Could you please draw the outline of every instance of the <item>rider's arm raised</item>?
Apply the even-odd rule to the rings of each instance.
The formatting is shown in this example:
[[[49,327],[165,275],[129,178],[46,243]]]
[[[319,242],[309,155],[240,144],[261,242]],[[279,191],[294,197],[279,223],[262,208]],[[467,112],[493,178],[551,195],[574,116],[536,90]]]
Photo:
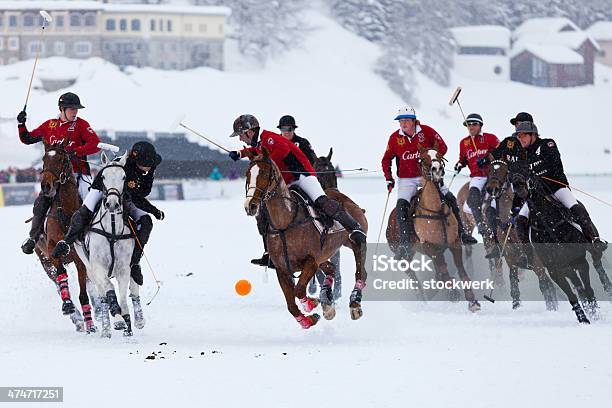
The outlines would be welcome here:
[[[19,138],[21,142],[27,145],[37,143],[43,140],[45,133],[45,129],[48,129],[48,121],[46,121],[37,128],[30,132],[27,128],[25,124],[18,125]]]

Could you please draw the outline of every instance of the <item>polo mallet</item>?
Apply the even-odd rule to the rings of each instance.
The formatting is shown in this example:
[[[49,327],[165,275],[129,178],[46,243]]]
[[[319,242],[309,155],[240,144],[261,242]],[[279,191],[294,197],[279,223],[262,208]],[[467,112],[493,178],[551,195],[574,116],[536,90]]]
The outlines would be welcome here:
[[[43,20],[40,33],[38,37],[39,46],[36,52],[35,60],[30,79],[23,110],[25,112],[26,110],[30,94],[34,76],[41,49],[42,49],[42,37],[44,33],[45,27],[45,23],[51,23],[53,20],[51,16],[48,12],[44,10],[40,10],[40,14]]]
[[[184,123],[180,122],[179,125],[185,129],[189,130],[191,132],[196,135],[200,137],[217,147],[223,150],[229,154],[230,150],[221,145],[207,137],[203,135],[197,131],[191,128],[184,124]]]
[[[496,263],[496,268],[500,266],[505,249],[510,232],[514,224],[510,223],[508,230],[505,236],[501,251],[499,258],[499,259]],[[495,303],[495,301],[492,297],[493,292],[494,288],[492,288],[488,296],[486,295],[483,296],[484,298],[492,303]]]
[[[455,103],[458,106],[461,112],[464,122],[465,124],[466,122],[466,117],[463,110],[459,100],[459,96],[462,90],[463,89],[459,86],[458,86],[451,96],[450,100],[449,101],[449,106],[453,106]],[[478,152],[478,150],[473,137],[470,133],[470,138],[475,149],[476,155]]]
[[[381,219],[381,224],[376,244],[374,256],[378,254],[378,248],[382,231],[384,225],[386,214],[386,213],[391,192],[392,191],[388,191],[388,194],[385,202],[382,220]]]

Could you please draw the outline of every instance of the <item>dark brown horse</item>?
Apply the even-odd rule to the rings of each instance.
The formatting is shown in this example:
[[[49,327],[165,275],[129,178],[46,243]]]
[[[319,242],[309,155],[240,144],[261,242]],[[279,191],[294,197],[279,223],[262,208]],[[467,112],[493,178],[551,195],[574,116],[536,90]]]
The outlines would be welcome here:
[[[516,230],[513,226],[511,216],[512,202],[514,194],[508,181],[508,166],[504,161],[494,160],[489,171],[486,189],[491,195],[488,206],[493,199],[497,201],[497,218],[496,223],[498,237],[503,237],[507,241],[502,254],[509,268],[510,290],[513,309],[517,309],[521,304],[517,262],[522,255],[523,247]],[[557,310],[557,300],[555,288],[547,274],[544,266],[538,258],[534,257],[534,264],[532,269],[538,278],[539,286],[546,303],[547,310]],[[486,216],[486,208],[482,210]],[[501,267],[501,261],[496,263]]]
[[[326,279],[333,279],[333,268],[329,267],[329,260],[343,245],[352,249],[355,257],[356,267],[356,283],[349,302],[351,316],[353,320],[359,319],[363,313],[361,307],[362,290],[365,286],[366,280],[365,261],[366,249],[365,245],[355,245],[349,240],[348,233],[344,230],[328,234],[322,243],[320,234],[304,208],[289,189],[284,181],[277,165],[270,159],[268,151],[264,148],[262,155],[249,155],[250,163],[246,173],[246,200],[244,205],[247,215],[254,216],[264,210],[269,224],[266,236],[267,246],[270,256],[276,267],[277,276],[290,313],[305,330],[319,321],[319,314],[304,315],[296,305],[295,298],[299,299],[305,312],[311,312],[320,302],[316,299],[307,297],[306,286],[320,265],[327,275]],[[340,193],[330,198],[337,198],[344,207],[367,232],[367,221],[362,209],[349,199],[343,200],[345,196]],[[328,318],[334,316],[333,304],[323,311]],[[293,272],[301,272],[297,284],[294,283]]]
[[[423,178],[423,187],[417,199],[414,203],[414,224],[417,241],[412,242],[413,248],[432,259],[434,266],[437,280],[446,281],[451,280],[443,252],[448,249],[451,251],[459,276],[463,282],[471,282],[463,264],[461,240],[458,233],[458,224],[450,208],[442,201],[438,185],[439,181],[443,176],[444,163],[440,154],[435,150],[427,150],[419,145],[421,171]],[[399,226],[397,220],[396,208],[394,208],[389,217],[386,233],[387,241],[392,251],[397,254],[399,243]],[[480,310],[480,305],[470,287],[466,286],[464,290],[465,298],[468,302],[468,309],[473,312]],[[411,261],[414,251],[412,253],[407,261]]]
[[[57,285],[62,301],[62,312],[66,315],[70,315],[78,331],[94,332],[96,329],[93,323],[87,290],[87,278],[86,267],[77,255],[75,251],[71,251],[70,256],[65,259],[66,263],[73,262],[77,268],[80,292],[79,297],[85,320],[85,326],[71,299],[68,282],[68,274],[61,259],[54,258],[50,255],[57,242],[62,239],[69,226],[72,215],[79,208],[80,204],[77,182],[73,174],[69,155],[65,148],[64,144],[45,145],[45,154],[43,158],[43,165],[41,185],[41,193],[53,201],[46,219],[46,236],[39,240],[35,250],[48,277]]]

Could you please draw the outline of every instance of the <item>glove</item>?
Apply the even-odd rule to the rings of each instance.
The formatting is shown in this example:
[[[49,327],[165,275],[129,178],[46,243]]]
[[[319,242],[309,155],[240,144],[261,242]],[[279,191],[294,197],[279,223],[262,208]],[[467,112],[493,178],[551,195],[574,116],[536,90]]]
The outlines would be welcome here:
[[[457,162],[454,167],[455,172],[458,173],[461,171],[464,166],[459,162]]]
[[[25,111],[21,111],[18,115],[17,117],[17,121],[19,125],[24,125],[26,121],[27,117],[27,113]]]
[[[395,183],[394,179],[388,179],[386,180],[388,192],[390,193],[393,189],[395,185]]]
[[[165,217],[165,215],[163,211],[156,208],[153,214],[157,220],[163,220]]]
[[[481,157],[477,159],[477,166],[480,168],[482,168],[488,165],[489,163],[489,159],[486,157]]]
[[[521,209],[521,207],[513,207],[511,210],[511,221],[512,225],[516,225],[516,220],[517,222],[518,215]]]
[[[236,161],[240,160],[240,153],[237,151],[231,151],[229,152],[229,156],[232,160]]]

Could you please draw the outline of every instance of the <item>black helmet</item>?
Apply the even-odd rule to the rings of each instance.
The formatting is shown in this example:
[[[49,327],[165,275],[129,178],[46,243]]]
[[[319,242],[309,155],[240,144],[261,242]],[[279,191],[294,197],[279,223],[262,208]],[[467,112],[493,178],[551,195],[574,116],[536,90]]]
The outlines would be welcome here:
[[[516,117],[510,119],[510,123],[515,126],[516,126],[516,122],[534,122],[532,115],[526,112],[521,112],[516,115]]]
[[[85,107],[81,105],[79,97],[75,94],[70,92],[68,92],[61,95],[58,102],[58,106],[61,108],[72,108],[81,109],[85,108]]]
[[[233,124],[233,133],[229,136],[232,137],[239,136],[244,132],[250,129],[254,129],[257,135],[260,126],[258,121],[253,115],[249,114],[244,114],[236,118]]]
[[[289,115],[285,115],[280,118],[279,121],[277,128],[288,127],[293,127],[294,129],[298,127],[296,124],[295,118],[294,117]]]
[[[135,162],[138,165],[146,167],[157,167],[161,163],[162,159],[160,155],[156,153],[154,146],[150,142],[144,141],[140,141],[135,143],[129,153],[129,158]]]
[[[482,127],[483,123],[483,120],[481,115],[476,113],[473,113],[469,114],[463,123],[463,125],[467,127],[467,124],[470,122],[476,122],[480,124]]]

